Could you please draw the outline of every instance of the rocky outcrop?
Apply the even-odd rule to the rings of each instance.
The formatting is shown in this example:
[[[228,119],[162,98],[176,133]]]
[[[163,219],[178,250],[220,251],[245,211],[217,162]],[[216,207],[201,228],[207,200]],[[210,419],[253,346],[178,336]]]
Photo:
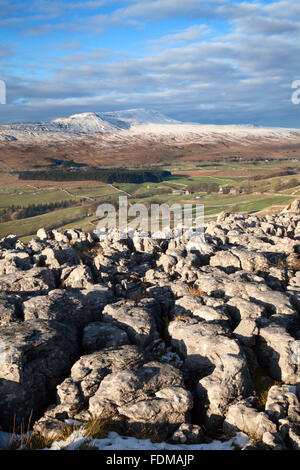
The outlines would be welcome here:
[[[299,449],[300,350],[300,216],[295,204],[292,211],[262,218],[252,215],[225,213],[204,227],[204,237],[199,245],[173,235],[168,239],[132,238],[121,239],[70,229],[62,233],[40,229],[37,236],[26,245],[12,235],[0,241],[0,423],[2,430],[11,430],[15,421],[18,428],[30,420],[34,431],[49,437],[59,437],[70,418],[85,423],[91,420],[113,420],[122,429],[163,433],[170,441],[186,443],[203,442],[205,433],[215,437],[222,429],[225,434],[240,431],[248,433],[253,439],[250,449]]]
[[[258,440],[262,440],[265,433],[276,433],[277,429],[276,424],[268,417],[266,413],[257,411],[248,401],[241,401],[229,407],[223,427],[225,431],[230,432],[239,430],[245,432],[253,438]]]
[[[15,424],[15,429],[20,431],[21,424],[27,425],[31,419],[32,423],[47,405],[55,392],[55,388],[62,380],[70,368],[78,353],[78,341],[74,327],[64,325],[55,321],[38,320],[29,320],[23,323],[18,322],[7,325],[1,327],[0,332],[1,357],[0,366],[0,398],[1,426],[12,431]]]

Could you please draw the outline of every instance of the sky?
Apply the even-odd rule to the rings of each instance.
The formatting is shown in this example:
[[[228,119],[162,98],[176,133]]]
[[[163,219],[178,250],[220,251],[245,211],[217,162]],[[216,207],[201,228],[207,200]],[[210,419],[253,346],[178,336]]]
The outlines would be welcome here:
[[[300,79],[300,0],[206,0],[66,0],[62,1],[50,0],[0,0],[0,80],[5,81],[7,102],[0,105],[0,123],[48,120],[81,112],[99,112],[142,107],[156,110],[176,119],[191,122],[223,124],[248,124],[300,128],[300,106],[292,103],[292,82]]]

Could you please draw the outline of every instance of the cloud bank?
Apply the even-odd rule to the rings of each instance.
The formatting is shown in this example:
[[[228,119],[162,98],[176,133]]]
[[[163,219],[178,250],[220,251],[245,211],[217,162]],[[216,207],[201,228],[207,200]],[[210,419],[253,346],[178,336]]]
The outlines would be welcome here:
[[[249,123],[290,127],[300,127],[300,108],[291,103],[291,83],[300,77],[299,63],[300,25],[300,5],[298,0],[264,1],[213,0],[209,1],[191,0],[176,0],[116,1],[58,2],[46,1],[30,2],[25,14],[24,4],[13,2],[1,2],[0,28],[7,33],[0,49],[0,78],[7,83],[7,106],[0,106],[0,122],[49,119],[77,112],[114,110],[136,107],[150,107],[177,119],[207,123]]]

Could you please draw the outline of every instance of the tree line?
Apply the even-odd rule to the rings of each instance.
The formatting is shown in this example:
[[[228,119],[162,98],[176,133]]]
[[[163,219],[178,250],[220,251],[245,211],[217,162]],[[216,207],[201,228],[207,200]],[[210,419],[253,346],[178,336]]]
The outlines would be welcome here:
[[[74,181],[91,180],[100,181],[104,183],[132,183],[155,182],[160,182],[171,175],[170,171],[160,170],[138,170],[116,169],[93,169],[92,168],[85,170],[79,170],[75,169],[69,170],[62,170],[52,169],[32,171],[23,171],[19,173],[19,180],[39,180],[62,181]]]
[[[27,218],[43,214],[58,209],[70,207],[77,205],[80,201],[69,200],[67,201],[63,201],[51,203],[43,204],[32,204],[25,207],[13,205],[2,209],[0,213],[0,223],[15,220]]]

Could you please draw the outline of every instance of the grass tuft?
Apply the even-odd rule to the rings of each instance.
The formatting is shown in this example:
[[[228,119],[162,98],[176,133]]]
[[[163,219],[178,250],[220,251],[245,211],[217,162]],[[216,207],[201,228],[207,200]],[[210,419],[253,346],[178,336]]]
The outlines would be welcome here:
[[[98,439],[106,438],[110,431],[120,432],[120,424],[112,418],[108,418],[104,419],[98,417],[92,419],[85,424],[84,427],[85,432],[84,433],[84,437],[92,437]]]
[[[188,294],[192,296],[199,297],[203,297],[205,294],[205,292],[191,286],[189,286],[188,289]]]
[[[274,380],[274,379],[267,375],[266,371],[259,365],[254,365],[250,358],[247,358],[248,366],[249,371],[251,376],[255,391],[255,406],[258,411],[264,411],[267,400],[268,394],[271,387],[275,385],[281,385],[282,383],[278,381]]]

